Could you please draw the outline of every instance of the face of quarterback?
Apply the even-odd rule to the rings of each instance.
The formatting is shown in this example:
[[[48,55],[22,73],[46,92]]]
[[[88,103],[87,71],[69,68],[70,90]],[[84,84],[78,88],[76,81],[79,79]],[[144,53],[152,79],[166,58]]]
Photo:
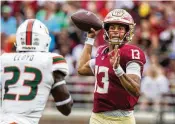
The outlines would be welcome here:
[[[122,40],[124,36],[126,33],[126,29],[124,25],[116,24],[111,24],[109,27],[109,31],[108,29],[109,33],[109,39],[114,40],[119,40],[117,39]]]

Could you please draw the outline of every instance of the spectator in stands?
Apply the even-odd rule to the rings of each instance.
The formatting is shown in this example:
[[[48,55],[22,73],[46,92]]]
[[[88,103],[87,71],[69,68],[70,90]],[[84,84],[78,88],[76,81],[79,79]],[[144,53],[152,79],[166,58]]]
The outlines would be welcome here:
[[[170,84],[170,92],[171,94],[175,94],[175,52],[172,52],[169,56],[169,64],[167,70],[166,68],[167,73],[166,74],[169,80]],[[175,104],[175,100],[173,96],[169,101],[171,101],[172,104]],[[173,108],[171,111],[174,109],[175,111],[175,105],[172,106]]]
[[[57,36],[59,34],[60,30],[60,26],[59,22],[58,22],[55,14],[56,8],[56,3],[52,1],[48,1],[44,3],[44,9],[39,10],[36,15],[36,18],[44,23],[48,28],[50,32],[49,31],[52,40],[51,42],[49,51],[53,51],[55,48],[55,39],[56,41],[55,36]]]
[[[169,56],[169,64],[166,70],[166,76],[167,76],[169,80],[171,85],[174,86],[175,86],[175,52],[172,52]]]
[[[57,21],[59,22],[60,26],[60,30],[62,30],[64,28],[68,28],[69,24],[69,20],[67,15],[62,9],[62,3],[57,3],[56,14]]]
[[[155,111],[160,111],[160,110],[161,105],[159,104],[165,101],[162,96],[163,94],[168,92],[169,90],[169,82],[167,78],[159,71],[161,70],[160,67],[154,64],[151,64],[148,69],[148,72],[142,81],[141,88],[142,96],[140,101],[141,101],[140,109],[143,110],[149,110],[149,104],[152,103],[153,103],[152,109]]]
[[[56,52],[64,57],[67,62],[69,69],[69,76],[74,74],[75,72],[74,73],[75,70],[74,65],[74,61],[75,61],[70,52],[71,48],[70,50],[70,43],[66,43],[65,41],[65,43],[60,45],[60,48],[53,52]]]
[[[163,70],[163,69],[159,63],[158,55],[152,52],[153,53],[148,56],[147,55],[147,59],[144,70],[144,75],[147,75],[149,73],[149,69],[151,65],[155,65],[156,66],[158,70],[156,70],[160,73],[164,73]]]
[[[72,43],[70,37],[69,39],[69,35],[66,29],[63,29],[58,36],[56,42],[56,47],[54,51],[52,52],[58,53],[64,56],[68,64],[69,70],[69,75],[74,75],[75,73],[75,69],[74,62],[75,62],[74,58],[71,54],[72,50],[71,52],[72,49],[71,48]]]
[[[6,5],[2,6],[2,18],[0,19],[1,23],[1,32],[2,32],[8,35],[15,34],[17,27],[17,23],[15,17],[11,16],[12,8],[10,6]]]
[[[5,50],[5,41],[7,37],[6,34],[1,32],[0,34],[1,40],[1,44],[0,55],[4,53],[5,52],[4,48]]]
[[[81,43],[77,45],[73,48],[72,53],[72,55],[75,61],[75,67],[76,69],[78,65],[78,61],[80,58],[80,54],[82,51],[84,47],[84,43]],[[97,50],[97,42],[95,42],[93,47],[92,50],[92,55],[91,53],[92,57],[91,55],[92,59],[95,58]]]
[[[132,9],[134,6],[134,4],[132,0],[128,0],[126,1],[116,1],[115,5],[117,9],[118,8],[122,8],[121,9],[123,8],[128,9]]]
[[[30,19],[35,18],[35,15],[34,10],[28,7],[24,9],[24,14],[26,18],[26,19]]]
[[[171,27],[168,28],[160,33],[159,37],[160,39],[160,52],[165,53],[171,51],[171,52],[175,52],[175,27],[174,29]]]
[[[15,35],[12,35],[8,36],[8,37],[5,41],[4,47],[4,51],[8,53],[13,52],[17,51],[16,50],[15,47],[14,43],[15,45],[16,40],[16,36]]]

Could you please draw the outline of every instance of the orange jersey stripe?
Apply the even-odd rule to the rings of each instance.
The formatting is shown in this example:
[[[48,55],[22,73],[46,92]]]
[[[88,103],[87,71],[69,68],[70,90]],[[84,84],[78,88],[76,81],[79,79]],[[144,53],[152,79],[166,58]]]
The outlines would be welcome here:
[[[34,20],[30,20],[32,21],[29,21],[27,25],[26,36],[26,45],[31,45],[32,37],[32,31]]]
[[[52,64],[64,63],[66,63],[66,61],[64,60],[62,61],[55,62]]]
[[[53,64],[62,63],[66,63],[66,61],[63,56],[55,56],[57,57],[53,57]]]

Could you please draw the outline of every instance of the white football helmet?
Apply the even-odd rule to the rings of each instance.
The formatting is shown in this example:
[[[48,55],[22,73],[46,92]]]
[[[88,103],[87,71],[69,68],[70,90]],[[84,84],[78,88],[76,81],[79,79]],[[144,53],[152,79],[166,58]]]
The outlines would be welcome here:
[[[36,19],[28,19],[22,23],[18,28],[16,34],[16,51],[39,51],[48,52],[49,50],[50,43],[51,39],[49,35],[49,32],[46,26],[40,21]]]
[[[109,12],[106,16],[104,20],[104,30],[105,28],[104,38],[105,40],[112,43],[112,44],[116,44],[120,45],[131,41],[133,36],[134,36],[134,28],[136,24],[135,24],[133,19],[131,15],[126,11],[122,9],[114,9],[113,11]],[[118,39],[119,40],[114,40],[114,41],[110,39],[109,38],[108,29],[109,31],[109,25],[111,24],[115,24],[115,23],[119,24],[126,25],[127,29],[127,31],[122,40]]]

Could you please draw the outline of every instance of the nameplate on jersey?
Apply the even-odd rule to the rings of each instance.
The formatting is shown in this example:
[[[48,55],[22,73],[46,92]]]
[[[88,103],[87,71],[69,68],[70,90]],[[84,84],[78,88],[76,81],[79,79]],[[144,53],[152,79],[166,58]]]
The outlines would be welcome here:
[[[27,54],[19,54],[15,55],[13,60],[16,61],[32,61],[34,58],[34,54],[29,54],[31,55]]]

